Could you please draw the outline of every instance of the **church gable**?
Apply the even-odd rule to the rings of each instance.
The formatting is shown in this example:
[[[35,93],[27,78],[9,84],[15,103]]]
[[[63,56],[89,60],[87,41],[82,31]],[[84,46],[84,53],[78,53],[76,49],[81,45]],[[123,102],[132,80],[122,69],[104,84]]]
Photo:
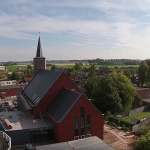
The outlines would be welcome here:
[[[29,102],[30,101],[33,105],[37,105],[43,97],[47,92],[53,85],[56,80],[58,79],[61,74],[61,72],[46,70],[40,70],[36,75],[25,89],[24,88],[23,94]]]

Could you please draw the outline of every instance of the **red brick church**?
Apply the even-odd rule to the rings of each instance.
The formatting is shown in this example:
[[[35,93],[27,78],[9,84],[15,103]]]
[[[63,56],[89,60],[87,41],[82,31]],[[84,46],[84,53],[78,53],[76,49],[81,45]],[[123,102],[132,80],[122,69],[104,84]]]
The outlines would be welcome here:
[[[46,70],[46,64],[45,57],[43,57],[42,52],[40,38],[39,36],[36,58],[35,56],[34,61],[34,70],[35,76],[22,92],[21,95],[26,105],[24,105],[26,110],[28,110],[34,117],[34,119],[43,119],[50,122],[52,124],[53,128],[54,139],[58,142],[64,142],[76,139],[84,138],[92,136],[96,136],[103,139],[103,131],[104,117],[90,101],[86,97],[64,72]]]

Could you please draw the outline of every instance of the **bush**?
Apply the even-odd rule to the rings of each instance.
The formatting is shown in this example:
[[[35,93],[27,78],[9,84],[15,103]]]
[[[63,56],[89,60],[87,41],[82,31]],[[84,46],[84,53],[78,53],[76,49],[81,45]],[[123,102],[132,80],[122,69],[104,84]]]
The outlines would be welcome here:
[[[127,131],[129,131],[129,128],[124,126],[124,123],[122,126],[122,130],[126,132]]]
[[[117,118],[113,116],[109,116],[108,119],[109,122],[114,122],[116,124],[120,125],[122,128],[123,126],[128,128],[129,129],[133,129],[131,128],[135,125],[131,123],[129,123],[127,122],[122,120],[121,118]]]
[[[142,134],[141,138],[136,141],[134,148],[134,150],[142,150],[140,149],[145,150],[150,150],[150,132],[148,132],[144,137]]]
[[[113,121],[112,126],[116,126],[116,125]]]

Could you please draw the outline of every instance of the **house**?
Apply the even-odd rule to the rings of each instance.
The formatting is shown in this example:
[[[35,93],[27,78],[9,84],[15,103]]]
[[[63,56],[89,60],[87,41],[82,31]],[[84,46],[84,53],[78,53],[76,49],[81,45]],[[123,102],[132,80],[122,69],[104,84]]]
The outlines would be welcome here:
[[[81,89],[85,84],[85,83],[88,79],[88,76],[83,72],[79,72],[77,73],[73,74],[75,75],[70,76],[70,78],[79,88],[81,85]]]
[[[110,73],[110,72],[109,68],[105,67],[107,68],[99,68],[99,70],[97,70],[97,74],[98,76],[102,76]]]
[[[134,102],[134,106],[139,107],[146,104],[147,106],[147,104],[143,102],[145,101],[150,101],[150,89],[148,88],[141,88],[137,87],[136,90],[136,96]]]
[[[60,67],[62,68],[57,68],[56,71],[60,71],[65,73],[66,75],[68,71],[68,68],[64,68]]]
[[[5,81],[0,81],[0,86],[15,85],[16,85],[16,80],[9,80]]]
[[[77,78],[78,76],[85,80],[89,79],[88,78],[88,76],[83,72],[77,72]]]

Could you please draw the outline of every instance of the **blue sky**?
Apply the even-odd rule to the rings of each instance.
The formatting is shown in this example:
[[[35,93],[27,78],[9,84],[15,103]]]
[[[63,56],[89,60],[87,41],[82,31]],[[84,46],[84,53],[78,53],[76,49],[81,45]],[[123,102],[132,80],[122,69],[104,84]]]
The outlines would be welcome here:
[[[150,59],[150,0],[74,0],[5,0],[1,0],[0,3],[0,61],[25,61],[32,60],[36,54],[39,32],[40,32],[43,54],[47,60],[56,60],[79,59],[94,59],[98,58],[105,59]]]

